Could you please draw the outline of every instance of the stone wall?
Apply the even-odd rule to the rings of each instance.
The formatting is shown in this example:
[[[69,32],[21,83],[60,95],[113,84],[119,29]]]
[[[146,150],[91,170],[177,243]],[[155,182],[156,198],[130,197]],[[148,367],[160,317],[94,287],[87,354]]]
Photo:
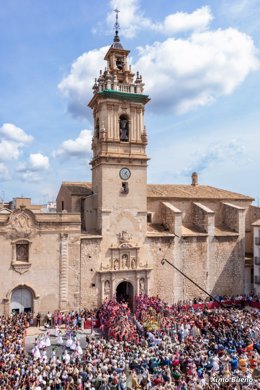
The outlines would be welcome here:
[[[253,227],[250,225],[260,219],[260,207],[250,205],[246,213],[246,230],[245,228],[246,234],[246,253],[251,254],[253,253],[253,249],[254,245],[253,240]]]
[[[161,202],[167,202],[171,204],[182,212],[182,219],[184,224],[190,224],[193,218],[193,205],[194,199],[191,200],[187,199],[167,199],[151,198],[153,197],[147,199],[147,205],[148,211],[152,212],[154,216],[154,223],[162,223],[161,206]],[[215,225],[219,226],[223,225],[223,208],[222,203],[228,202],[224,199],[201,199],[199,203],[206,207],[215,213]],[[249,202],[247,201],[232,199],[233,200],[228,200],[232,205],[243,208],[247,210],[249,209]],[[251,217],[248,217],[246,226],[247,230],[250,226]]]
[[[221,294],[234,295],[243,293],[244,271],[244,261],[243,240],[238,240],[234,237],[235,238],[229,237],[220,237],[214,240],[215,251],[215,255],[211,261],[212,267],[214,274],[214,283],[212,287],[212,295]]]
[[[170,261],[173,261],[174,245],[174,239],[166,237],[159,237],[155,238],[147,238],[146,242],[147,254],[149,259],[149,263],[152,267],[149,283],[150,287],[148,293],[153,296],[159,295],[161,299],[171,303],[173,303],[174,283],[174,270],[167,264],[162,265],[160,261],[164,258]]]
[[[209,215],[214,215],[214,212],[207,207],[203,205],[200,203],[195,203],[195,201],[192,205],[192,224],[194,224],[197,228],[203,232],[208,232],[209,230]]]
[[[80,242],[80,238],[79,234],[75,235],[71,233],[68,238],[68,296],[68,308],[80,308],[81,304],[80,300],[81,292],[81,265]]]
[[[44,312],[76,306],[75,296],[78,288],[78,274],[80,270],[78,265],[80,257],[79,250],[80,219],[78,214],[64,214],[60,213],[56,214],[34,214],[28,209],[21,208],[3,216],[1,214],[0,223],[0,247],[3,252],[1,256],[0,273],[6,277],[1,280],[0,289],[1,304],[0,311],[10,313],[12,293],[16,288],[25,288],[31,292],[33,297],[33,310]],[[17,246],[21,242],[28,246],[28,256],[22,260],[17,258]]]
[[[82,238],[81,241],[81,307],[91,308],[92,307],[97,307],[101,303],[99,295],[100,289],[100,279],[98,275],[98,271],[100,271],[101,262],[100,257],[100,249],[101,239],[95,238]]]
[[[207,237],[186,237],[182,239],[182,250],[183,272],[191,279],[198,284],[202,288],[207,291],[207,281],[208,275],[207,270],[208,252],[208,248]],[[206,295],[195,285],[188,280],[189,279],[183,278],[184,286],[184,299],[189,299],[193,297],[200,296],[205,297]]]
[[[171,233],[173,233],[179,236],[181,235],[182,215],[181,211],[168,202],[162,202],[161,205],[161,209],[162,223],[167,230]]]
[[[72,210],[72,199],[68,190],[63,186],[62,185],[57,196],[56,201],[57,212],[62,212],[62,201],[63,203],[63,209],[69,212],[73,211]]]

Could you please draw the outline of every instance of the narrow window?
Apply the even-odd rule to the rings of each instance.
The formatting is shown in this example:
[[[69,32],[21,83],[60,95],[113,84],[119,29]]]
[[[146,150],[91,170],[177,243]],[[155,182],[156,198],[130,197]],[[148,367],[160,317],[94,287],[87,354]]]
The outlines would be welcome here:
[[[152,223],[152,213],[148,212],[147,215],[147,223]]]
[[[61,208],[63,212],[64,209],[64,201],[61,201]]]
[[[129,190],[128,183],[126,182],[122,182],[121,193],[128,194]]]
[[[100,134],[99,129],[99,118],[98,120],[97,118],[96,123],[95,131],[97,139],[99,139],[99,132]]]
[[[127,116],[123,115],[121,115],[120,118],[120,141],[124,142],[128,142],[129,140],[129,124]]]

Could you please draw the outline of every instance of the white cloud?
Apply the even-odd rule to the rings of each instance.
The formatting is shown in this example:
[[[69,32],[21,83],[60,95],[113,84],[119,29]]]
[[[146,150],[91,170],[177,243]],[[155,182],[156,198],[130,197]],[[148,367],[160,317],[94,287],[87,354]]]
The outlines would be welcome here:
[[[154,109],[183,113],[189,111],[198,106],[206,105],[214,101],[217,97],[232,93],[248,74],[259,66],[256,49],[251,38],[247,35],[229,27],[229,29],[195,33],[186,39],[180,39],[168,38],[162,43],[157,42],[152,45],[139,49],[139,58],[134,67],[142,71],[146,85],[146,92],[151,95]]]
[[[198,31],[205,30],[213,19],[210,9],[207,5],[198,9],[191,13],[179,12],[172,14],[168,15],[165,19],[163,23],[159,24],[158,27],[154,26],[156,30],[157,29],[166,34],[171,34],[186,31]]]
[[[21,145],[10,141],[4,140],[0,142],[0,161],[17,160],[20,155],[20,150]]]
[[[0,129],[0,136],[7,140],[13,141],[18,143],[22,143],[22,144],[31,142],[33,138],[32,136],[25,133],[22,129],[18,127],[13,124],[9,123],[4,123]]]
[[[200,31],[206,29],[213,18],[210,8],[208,6],[204,6],[191,13],[182,12],[178,12],[166,16],[163,22],[155,22],[144,16],[143,12],[140,8],[138,0],[111,0],[110,3],[111,10],[108,14],[106,20],[108,28],[114,25],[115,21],[115,14],[114,10],[118,7],[120,11],[119,15],[120,35],[124,36],[128,38],[132,38],[137,35],[138,31],[146,29],[160,32],[166,34],[170,34],[188,31]],[[101,30],[104,26],[100,26]]]
[[[117,7],[120,11],[119,16],[120,31],[120,35],[130,38],[134,37],[136,35],[137,31],[146,28],[154,29],[158,27],[152,21],[144,16],[142,11],[139,6],[139,0],[111,0],[110,2],[111,12],[108,13],[106,20],[108,28],[111,29],[115,22],[115,13],[114,11]]]
[[[223,12],[224,12],[230,16],[236,18],[245,18],[254,14],[258,19],[259,5],[259,0],[239,0],[241,1],[233,0],[225,0],[222,2],[222,6]]]
[[[38,176],[37,173],[48,169],[49,167],[49,158],[40,153],[33,153],[29,155],[28,161],[22,162],[16,167],[17,172],[20,172],[25,180],[34,180],[32,181],[38,180]]]
[[[150,104],[155,112],[169,112],[184,113],[198,107],[210,104],[221,96],[231,94],[245,79],[248,74],[259,67],[256,48],[250,36],[233,28],[201,31],[207,27],[212,18],[209,7],[203,7],[189,14],[181,13],[168,15],[162,24],[158,23],[149,24],[147,20],[141,28],[165,29],[169,34],[178,31],[190,29],[192,33],[188,36],[176,38],[169,37],[162,41],[143,47],[139,47],[137,61],[133,64],[132,69],[139,70],[144,77],[145,87],[145,93],[149,93],[152,99]],[[75,116],[87,116],[84,107],[90,98],[91,85],[93,85],[94,77],[98,77],[98,69],[104,69],[105,65],[103,58],[109,47],[104,47],[98,50],[93,50],[83,54],[72,65],[70,74],[59,84],[59,88],[68,99],[68,109]],[[138,7],[137,0],[132,0],[127,2],[129,9],[129,21],[134,20]],[[124,24],[124,13],[128,8],[124,9],[121,4],[120,21]],[[119,4],[114,0],[111,4],[114,8]],[[141,12],[138,17],[142,18]]]
[[[71,67],[70,74],[61,81],[58,87],[64,96],[68,98],[69,102],[68,107],[69,112],[74,116],[81,116],[85,117],[87,108],[86,106],[91,97],[91,89],[94,83],[94,79],[99,76],[99,70],[103,69],[104,65],[104,57],[109,47],[108,46],[99,49],[95,49],[83,54],[75,60]]]
[[[9,173],[8,169],[6,165],[2,163],[0,163],[0,176],[1,180],[7,180],[9,177]]]
[[[28,170],[29,171],[20,172],[20,177],[17,179],[23,180],[23,181],[31,183],[32,182],[36,182],[40,181],[40,175],[39,177],[38,173]]]
[[[0,128],[0,161],[17,160],[20,156],[21,150],[24,145],[32,141],[33,137],[25,133],[25,131],[11,123],[4,123]]]
[[[69,139],[64,141],[57,151],[54,152],[54,156],[60,157],[61,156],[86,158],[88,153],[91,153],[91,146],[92,134],[91,130],[89,130],[85,129],[80,132],[79,136],[75,139]]]
[[[168,183],[175,182],[184,183],[188,181],[193,171],[198,172],[200,176],[211,178],[207,183],[214,182],[214,172],[223,172],[224,176],[230,176],[226,173],[233,170],[238,171],[248,169],[257,163],[250,162],[248,156],[255,157],[257,153],[253,152],[250,144],[241,132],[239,138],[236,137],[236,130],[227,128],[219,132],[209,133],[207,137],[201,136],[200,131],[196,130],[194,135],[183,134],[183,136],[175,139],[175,142],[166,144],[162,147],[154,148],[153,153],[153,158],[150,163],[149,178],[152,182],[161,182]],[[230,180],[234,179],[230,177]]]
[[[190,165],[181,172],[190,175],[190,172],[194,171],[201,172],[207,169],[214,164],[215,167],[218,163],[225,164],[231,164],[231,162],[235,162],[237,165],[240,162],[245,163],[244,156],[245,158],[245,149],[244,142],[237,139],[233,139],[225,143],[221,142],[217,142],[208,145],[204,144],[200,149],[193,152]]]
[[[45,170],[49,168],[49,161],[48,157],[40,153],[36,153],[34,154],[30,154],[29,159],[29,166],[32,171],[34,171]]]

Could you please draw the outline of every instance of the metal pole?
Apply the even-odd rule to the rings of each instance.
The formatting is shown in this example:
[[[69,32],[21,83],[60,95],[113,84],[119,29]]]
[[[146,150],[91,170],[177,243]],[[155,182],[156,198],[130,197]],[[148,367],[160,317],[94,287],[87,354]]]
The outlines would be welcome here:
[[[221,302],[216,299],[210,294],[195,282],[180,270],[174,265],[165,258],[164,257],[161,261],[161,264],[164,265],[165,263],[166,262],[176,270],[183,276],[191,282],[197,287],[201,290],[207,295],[214,301],[218,303],[218,304],[224,308],[226,307],[221,303]]]

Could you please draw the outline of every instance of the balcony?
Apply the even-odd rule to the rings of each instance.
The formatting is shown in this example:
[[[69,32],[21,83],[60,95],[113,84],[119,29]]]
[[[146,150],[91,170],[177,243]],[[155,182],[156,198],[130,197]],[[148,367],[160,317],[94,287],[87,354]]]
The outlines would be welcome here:
[[[256,284],[260,285],[260,275],[255,275],[255,284]]]
[[[256,245],[260,245],[260,237],[255,237],[255,243]]]
[[[260,265],[260,257],[254,257],[255,265]]]

